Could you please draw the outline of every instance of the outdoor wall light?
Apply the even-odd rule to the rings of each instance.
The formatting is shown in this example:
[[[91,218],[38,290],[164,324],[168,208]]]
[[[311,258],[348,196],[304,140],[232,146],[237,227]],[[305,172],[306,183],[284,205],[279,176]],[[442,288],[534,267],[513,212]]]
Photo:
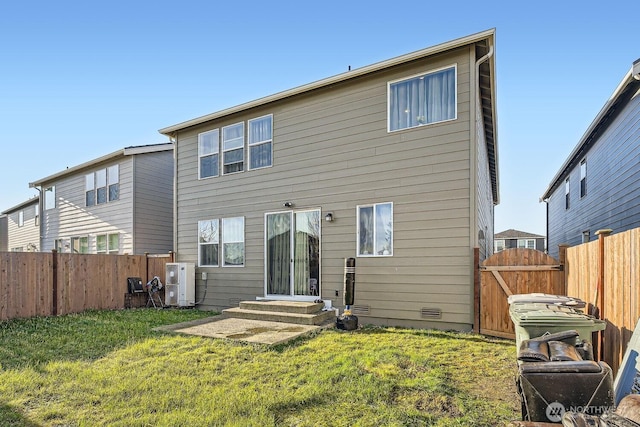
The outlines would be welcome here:
[[[333,216],[332,212],[328,212],[325,216],[325,221],[330,222],[334,221],[333,220]]]
[[[293,202],[288,201],[283,203],[283,207],[285,207],[290,208],[294,206]]]

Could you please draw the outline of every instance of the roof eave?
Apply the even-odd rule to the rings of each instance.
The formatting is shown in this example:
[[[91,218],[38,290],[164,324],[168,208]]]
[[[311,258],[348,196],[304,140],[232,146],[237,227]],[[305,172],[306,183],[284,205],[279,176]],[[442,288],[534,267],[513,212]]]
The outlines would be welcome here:
[[[609,99],[599,112],[579,141],[551,181],[548,187],[540,198],[540,202],[546,201],[570,172],[569,167],[576,159],[578,155],[582,153],[584,147],[589,141],[591,136],[598,128],[602,123],[606,123],[610,109],[616,104],[623,93],[628,86],[636,81],[633,76],[633,66],[626,74]]]
[[[6,215],[30,205],[34,204],[34,202],[38,202],[39,201],[39,197],[38,196],[34,196],[28,200],[23,202],[8,209],[0,213],[2,215]]]
[[[157,144],[127,147],[78,165],[66,169],[54,174],[29,183],[29,188],[37,187],[53,181],[65,176],[71,175],[80,171],[113,159],[130,155],[144,154],[154,152],[172,150],[174,145],[171,143],[163,143],[161,144]]]
[[[178,131],[195,126],[232,114],[260,106],[317,89],[358,77],[388,68],[418,59],[471,44],[489,37],[494,37],[495,29],[485,31],[453,40],[417,51],[346,72],[287,90],[203,116],[160,129],[159,133],[172,137]]]

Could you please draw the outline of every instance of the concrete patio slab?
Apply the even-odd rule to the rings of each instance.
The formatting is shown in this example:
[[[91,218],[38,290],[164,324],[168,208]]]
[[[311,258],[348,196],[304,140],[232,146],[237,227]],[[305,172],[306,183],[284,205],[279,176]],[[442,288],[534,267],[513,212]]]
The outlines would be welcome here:
[[[222,315],[189,322],[159,327],[154,329],[165,331],[216,338],[221,338],[270,345],[277,345],[324,328],[332,327],[334,323],[322,325],[306,325],[278,322],[233,318],[227,318]]]

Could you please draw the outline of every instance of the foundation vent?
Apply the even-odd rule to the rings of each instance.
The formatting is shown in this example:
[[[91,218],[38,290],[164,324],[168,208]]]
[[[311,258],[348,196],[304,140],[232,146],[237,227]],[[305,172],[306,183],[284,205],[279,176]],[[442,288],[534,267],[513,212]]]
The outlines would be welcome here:
[[[352,305],[351,308],[352,314],[357,315],[369,315],[370,313],[370,306],[366,305]]]
[[[442,317],[442,310],[438,308],[423,308],[420,310],[421,316],[422,318],[427,319],[441,319]]]

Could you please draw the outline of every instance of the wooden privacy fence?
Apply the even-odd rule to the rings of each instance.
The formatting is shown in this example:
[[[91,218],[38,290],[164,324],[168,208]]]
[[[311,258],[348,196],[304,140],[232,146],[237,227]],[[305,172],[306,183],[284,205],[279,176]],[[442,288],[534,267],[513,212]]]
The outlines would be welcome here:
[[[616,373],[640,314],[640,228],[610,235],[606,229],[598,232],[600,240],[567,248],[566,253],[567,265],[566,269],[567,295],[578,297],[597,307],[601,318],[605,319],[607,325],[602,337],[602,346],[597,350],[601,359],[606,361]]]
[[[508,297],[513,294],[542,293],[561,295],[565,295],[565,283],[562,262],[555,259],[540,251],[531,249],[516,248],[499,251],[484,261],[479,267],[479,289],[476,285],[476,331],[486,335],[515,339],[515,329],[509,314]],[[564,255],[561,251],[561,260]]]
[[[53,251],[49,253],[0,252],[0,321],[16,318],[24,318],[36,316],[60,315],[80,312],[90,309],[117,309],[124,308],[128,277],[139,277],[147,281],[157,275],[164,281],[165,264],[174,260],[173,253],[158,255],[125,255],[63,254]]]

